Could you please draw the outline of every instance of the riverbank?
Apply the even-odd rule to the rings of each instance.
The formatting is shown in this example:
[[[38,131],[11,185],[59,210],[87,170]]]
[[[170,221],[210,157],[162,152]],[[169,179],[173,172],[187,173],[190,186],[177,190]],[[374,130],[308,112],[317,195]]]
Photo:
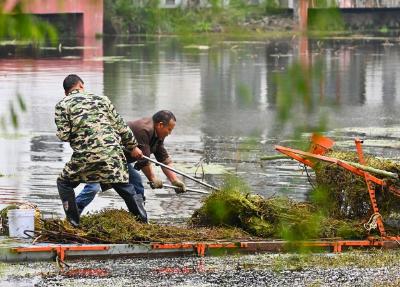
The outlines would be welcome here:
[[[264,33],[289,31],[294,32],[298,30],[298,23],[292,9],[284,9],[273,6],[267,1],[263,4],[257,5],[244,5],[236,2],[222,8],[215,4],[209,7],[194,7],[187,9],[176,8],[170,9],[159,9],[157,2],[150,1],[144,6],[138,6],[134,4],[128,4],[123,1],[117,2],[105,1],[104,28],[104,34],[109,35],[156,34],[178,35],[212,33],[225,33],[232,34],[253,32]],[[309,8],[308,13],[308,26],[310,31],[338,32],[385,31],[400,29],[400,21],[398,17],[399,8],[376,8],[372,9],[352,8],[341,9],[337,8]]]

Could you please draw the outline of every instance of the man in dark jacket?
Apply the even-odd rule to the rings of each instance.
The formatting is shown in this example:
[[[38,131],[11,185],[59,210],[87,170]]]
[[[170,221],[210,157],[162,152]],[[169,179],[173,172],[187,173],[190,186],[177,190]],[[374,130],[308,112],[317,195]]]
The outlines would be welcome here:
[[[173,113],[167,110],[161,110],[156,113],[150,118],[143,118],[133,121],[127,123],[138,142],[138,147],[142,150],[143,154],[149,157],[152,153],[158,161],[172,167],[172,161],[167,152],[164,146],[164,139],[170,135],[176,124],[176,119]],[[162,181],[156,177],[152,165],[148,160],[142,159],[133,164],[128,164],[129,178],[129,182],[134,186],[136,193],[144,197],[144,188],[141,177],[137,170],[141,170],[149,181],[151,188],[155,189],[164,187]],[[93,200],[95,196],[101,189],[100,185],[95,183],[86,184],[84,188],[76,199],[80,214],[86,206]],[[180,181],[174,172],[164,167],[161,167],[163,172],[171,183],[176,187],[175,192],[180,193],[187,191],[184,183]],[[135,162],[135,159],[129,156],[129,154],[126,154],[129,163]]]
[[[124,155],[124,148],[132,158],[142,158],[143,155],[131,130],[116,111],[110,100],[104,96],[98,96],[85,92],[83,79],[76,75],[68,75],[64,80],[63,85],[66,96],[55,106],[55,121],[57,128],[57,135],[60,140],[68,142],[73,150],[72,156],[57,180],[58,190],[68,221],[75,226],[79,226],[79,213],[75,198],[74,189],[81,183],[93,182],[111,185],[124,200],[130,212],[137,216],[141,221],[147,221],[147,215],[143,207],[143,199],[136,194],[133,185],[128,183],[129,176]]]

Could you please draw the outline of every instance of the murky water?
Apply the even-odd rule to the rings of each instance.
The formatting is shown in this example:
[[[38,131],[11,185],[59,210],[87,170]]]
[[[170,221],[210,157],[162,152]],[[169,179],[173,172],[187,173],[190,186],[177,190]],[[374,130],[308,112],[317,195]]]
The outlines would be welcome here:
[[[19,112],[20,129],[15,133],[8,125],[8,133],[2,132],[0,139],[0,183],[0,208],[14,201],[35,202],[44,213],[63,214],[55,183],[58,175],[71,154],[70,145],[58,141],[55,135],[54,106],[63,97],[62,82],[67,73],[77,73],[84,79],[87,90],[108,96],[126,121],[152,115],[156,110],[169,109],[177,115],[177,127],[166,141],[166,145],[178,167],[194,167],[200,162],[220,165],[247,181],[253,191],[262,195],[285,194],[297,199],[304,199],[310,187],[306,175],[296,162],[288,160],[259,163],[260,154],[274,154],[274,144],[292,145],[277,133],[275,74],[285,71],[290,64],[303,56],[298,39],[262,40],[245,42],[225,41],[214,42],[208,46],[188,46],[177,39],[167,38],[106,39],[82,43],[86,48],[63,45],[57,49],[43,49],[33,52],[0,46],[0,114],[7,118],[10,112],[10,103],[17,104],[16,94],[21,94],[27,107],[27,112]],[[326,77],[320,89],[324,111],[329,115],[330,133],[342,147],[351,148],[354,136],[365,138],[365,150],[380,156],[396,158],[399,152],[400,125],[399,110],[400,43],[397,38],[308,40],[309,60],[322,59]],[[151,219],[188,217],[199,205],[202,195],[192,193],[178,196],[171,190],[148,190],[146,207]],[[108,207],[124,207],[123,201],[111,190],[99,195],[88,208],[88,212]],[[222,175],[206,175],[205,181],[215,185],[222,184]],[[203,187],[186,180],[189,186],[197,188]]]

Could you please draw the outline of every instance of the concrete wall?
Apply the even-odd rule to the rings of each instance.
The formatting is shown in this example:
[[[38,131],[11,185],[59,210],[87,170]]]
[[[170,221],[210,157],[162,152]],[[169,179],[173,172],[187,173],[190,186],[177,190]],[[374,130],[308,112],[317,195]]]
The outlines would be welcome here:
[[[345,9],[341,9],[341,14],[347,27],[351,29],[363,29],[361,30],[376,29],[382,27],[393,29],[400,29],[400,7],[398,8],[372,9],[364,8]]]
[[[65,0],[61,1],[53,0],[31,0],[29,1],[23,1],[24,7],[23,5],[24,12],[32,14],[63,14],[67,13],[82,14],[82,20],[78,28],[77,27],[79,36],[91,37],[95,37],[96,34],[103,34],[103,0]],[[3,7],[5,12],[11,11],[17,3],[21,2],[21,0],[6,0]]]

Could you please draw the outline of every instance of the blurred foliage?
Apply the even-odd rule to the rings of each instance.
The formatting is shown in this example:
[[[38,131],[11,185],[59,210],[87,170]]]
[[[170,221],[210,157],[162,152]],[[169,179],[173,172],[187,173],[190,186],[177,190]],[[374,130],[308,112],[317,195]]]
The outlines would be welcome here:
[[[9,40],[26,41],[32,43],[42,43],[48,39],[52,44],[56,44],[58,39],[57,32],[51,24],[40,20],[35,16],[28,14],[24,14],[24,1],[16,1],[16,5],[9,11],[4,11],[6,2],[5,0],[0,0],[0,40]]]
[[[1,128],[4,132],[8,130],[8,123],[11,123],[12,127],[16,129],[17,128],[19,127],[19,114],[26,111],[27,110],[25,102],[21,94],[17,93],[16,97],[13,101],[12,99],[9,103],[9,107],[8,112],[9,113],[0,115],[0,124]]]
[[[321,92],[321,86],[323,82],[324,75],[322,62],[307,65],[302,62],[298,61],[289,66],[287,70],[281,73],[275,74],[275,80],[277,88],[276,102],[277,108],[277,125],[282,127],[277,132],[283,132],[285,126],[290,126],[290,131],[294,136],[295,139],[300,139],[304,133],[315,132],[322,132],[326,130],[328,122],[327,114],[321,107],[322,100],[324,96]]]
[[[277,87],[276,102],[277,113],[276,122],[279,127],[276,131],[281,135],[286,132],[297,140],[295,146],[303,150],[307,150],[308,140],[304,135],[311,133],[322,133],[328,129],[328,114],[323,106],[329,104],[325,99],[324,89],[325,75],[325,68],[322,63],[317,57],[310,57],[308,49],[308,34],[313,31],[321,33],[344,30],[344,24],[339,9],[335,8],[333,1],[314,1],[314,9],[309,9],[308,28],[298,39],[298,53],[297,58],[285,71],[276,74],[275,81]],[[305,220],[296,224],[285,220],[281,222],[280,231],[281,237],[288,241],[288,249],[306,253],[310,248],[301,242],[312,238],[321,237],[321,229],[329,237],[339,236],[345,238],[362,238],[367,235],[361,223],[351,222],[343,218],[336,218],[334,212],[338,206],[332,197],[331,190],[322,185],[313,190],[309,196],[309,203],[316,208],[313,213]]]
[[[312,3],[313,4],[312,8],[330,8],[337,7],[338,5],[337,1],[335,0],[313,0]]]
[[[308,23],[310,31],[321,31],[325,32],[332,31],[341,31],[345,30],[344,20],[343,19],[339,9],[337,8],[326,8],[322,9],[310,9],[308,15]]]
[[[168,22],[164,20],[165,14],[164,10],[158,8],[159,4],[159,0],[132,1],[130,0],[115,0],[117,1],[105,0],[105,21],[111,21],[111,27],[119,34],[157,33],[162,26]]]
[[[43,43],[48,41],[53,45],[57,43],[58,39],[57,31],[53,26],[46,22],[41,20],[34,16],[29,14],[24,14],[24,5],[25,1],[16,1],[15,7],[12,7],[10,11],[5,11],[6,0],[0,0],[0,41],[14,41],[17,43],[22,42],[32,44],[34,45]],[[0,115],[0,124],[3,130],[7,130],[7,124],[9,121],[14,128],[18,128],[19,124],[19,112],[26,112],[26,106],[23,98],[21,94],[17,94],[17,98],[9,103],[9,113]]]
[[[186,34],[184,33],[225,32],[237,28],[247,20],[252,19],[257,19],[270,13],[277,13],[281,12],[274,0],[265,0],[262,5],[248,5],[246,0],[232,0],[229,5],[222,6],[222,0],[209,0],[210,5],[203,7],[196,5],[188,5],[188,7],[183,7],[164,9],[159,8],[159,0],[145,0],[141,1],[121,0],[105,0],[105,23],[106,33],[129,34],[141,33],[146,34],[163,33]]]

